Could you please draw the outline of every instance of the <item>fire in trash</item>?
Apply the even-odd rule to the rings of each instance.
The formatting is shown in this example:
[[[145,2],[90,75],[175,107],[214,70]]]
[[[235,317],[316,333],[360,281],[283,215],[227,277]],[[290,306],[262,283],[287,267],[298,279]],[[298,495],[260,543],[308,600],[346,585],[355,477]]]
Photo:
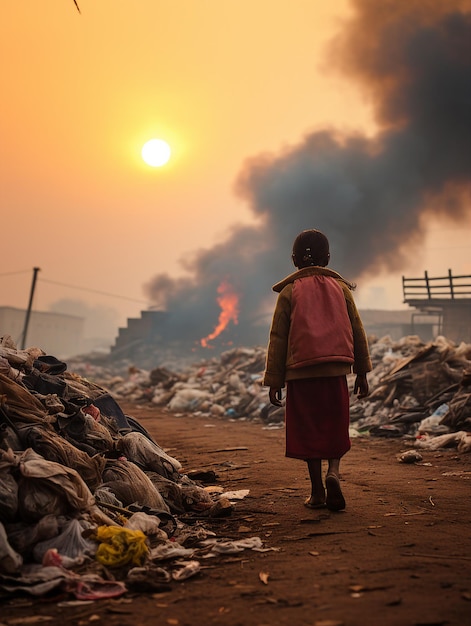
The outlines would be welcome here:
[[[232,285],[228,280],[223,280],[217,288],[218,295],[217,302],[221,309],[219,316],[218,322],[213,332],[204,338],[201,339],[201,346],[207,348],[208,347],[208,342],[219,336],[226,328],[231,321],[235,324],[238,324],[239,306],[239,297]]]

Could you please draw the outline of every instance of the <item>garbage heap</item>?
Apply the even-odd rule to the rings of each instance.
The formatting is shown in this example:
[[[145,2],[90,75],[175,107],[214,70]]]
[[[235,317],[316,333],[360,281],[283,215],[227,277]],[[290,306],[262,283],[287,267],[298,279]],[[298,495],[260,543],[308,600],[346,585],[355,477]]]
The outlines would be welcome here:
[[[471,344],[462,343],[458,345],[439,335],[433,342],[424,343],[416,336],[408,336],[395,343],[388,336],[370,346],[374,368],[370,376],[370,394],[365,400],[353,402],[351,410],[354,433],[367,433],[374,436],[397,437],[413,440],[415,447],[433,449],[456,446],[459,452],[471,452]]]
[[[69,370],[67,364],[37,348],[18,350],[9,335],[0,338],[0,596],[19,592],[39,597],[53,590],[69,593],[82,600],[121,596],[129,589],[160,590],[172,582],[186,579],[200,570],[200,558],[250,549],[263,550],[260,538],[250,537],[238,542],[223,541],[204,526],[204,519],[231,514],[234,503],[223,490],[205,487],[203,476],[182,473],[181,462],[166,453],[137,420],[126,414],[105,388]],[[205,477],[212,483],[216,477]]]
[[[469,452],[471,447],[471,344],[462,343],[458,345],[441,336],[426,344],[417,336],[406,336],[396,342],[387,336],[380,339],[370,338],[370,348],[373,370],[369,375],[370,395],[361,401],[351,394],[351,436],[401,437],[413,440],[415,446],[426,448],[453,446],[460,452]],[[84,375],[101,381],[114,396],[122,400],[151,403],[176,413],[190,413],[225,419],[260,421],[270,427],[283,426],[284,410],[269,405],[267,389],[261,386],[266,354],[264,347],[230,349],[220,356],[172,370],[160,366],[149,370],[141,369],[129,361],[109,362],[106,366],[78,360],[73,367]],[[352,392],[355,376],[347,378]]]

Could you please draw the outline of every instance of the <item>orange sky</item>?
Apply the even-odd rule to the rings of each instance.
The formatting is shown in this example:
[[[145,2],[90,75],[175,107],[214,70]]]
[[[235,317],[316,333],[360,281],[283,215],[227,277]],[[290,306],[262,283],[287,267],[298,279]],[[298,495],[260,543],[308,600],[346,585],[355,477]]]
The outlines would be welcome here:
[[[128,317],[136,317],[145,305],[143,285],[157,273],[181,274],[180,258],[189,258],[195,250],[222,242],[230,225],[254,221],[249,209],[232,188],[246,158],[268,151],[273,153],[299,141],[308,131],[326,126],[374,132],[370,111],[356,85],[330,70],[325,57],[326,45],[350,13],[349,1],[274,0],[140,0],[136,2],[79,0],[81,16],[71,0],[5,2],[0,27],[0,47],[2,92],[0,185],[2,218],[2,262],[0,272],[0,306],[27,307],[33,266],[41,267],[34,305],[37,310],[46,310],[59,299],[70,298],[116,310],[116,327],[109,330],[112,339]],[[415,251],[413,275],[422,275],[424,268],[438,275],[452,268],[455,273],[471,273],[469,248],[471,225],[469,221],[464,228],[433,223],[423,249]],[[373,308],[402,308],[400,276],[378,278],[358,288],[358,305]],[[144,165],[139,153],[144,142],[159,136],[170,143],[173,153],[170,163],[160,169]],[[382,306],[369,296],[385,288]]]

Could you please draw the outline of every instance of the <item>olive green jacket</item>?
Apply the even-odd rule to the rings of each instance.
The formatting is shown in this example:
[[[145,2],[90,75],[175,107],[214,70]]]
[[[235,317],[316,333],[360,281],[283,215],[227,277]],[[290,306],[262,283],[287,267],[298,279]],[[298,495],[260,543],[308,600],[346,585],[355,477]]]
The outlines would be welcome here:
[[[287,380],[326,376],[339,376],[351,373],[364,374],[372,369],[366,335],[351,292],[354,286],[334,271],[321,266],[301,268],[273,286],[273,290],[279,294],[272,321],[263,384],[270,387],[282,388]],[[334,293],[334,302],[340,306],[323,305],[321,298],[306,322],[315,326],[318,340],[301,337],[293,322],[293,291],[295,280],[298,292],[304,289],[317,288],[309,282],[321,281],[330,293]],[[329,326],[336,340],[338,335],[351,335],[351,348],[347,346],[348,340],[344,341],[345,347],[344,351],[331,351],[327,342],[322,346],[322,328]],[[296,344],[302,347],[305,354],[311,350],[318,355],[305,365],[305,360],[296,359],[293,348]],[[347,310],[343,310],[343,298],[342,293]],[[309,277],[318,277],[313,281],[309,281]],[[301,346],[306,340],[309,345]]]

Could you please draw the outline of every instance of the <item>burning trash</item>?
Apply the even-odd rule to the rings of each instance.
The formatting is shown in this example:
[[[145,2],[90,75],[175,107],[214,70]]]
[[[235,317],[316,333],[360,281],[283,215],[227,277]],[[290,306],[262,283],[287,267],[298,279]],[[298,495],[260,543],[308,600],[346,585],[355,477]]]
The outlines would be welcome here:
[[[218,286],[217,292],[218,292],[217,302],[221,309],[219,316],[218,322],[213,332],[206,337],[201,339],[201,346],[205,348],[209,347],[209,342],[219,336],[226,328],[231,321],[236,325],[238,324],[239,306],[239,299],[238,295],[229,282],[225,280]]]

